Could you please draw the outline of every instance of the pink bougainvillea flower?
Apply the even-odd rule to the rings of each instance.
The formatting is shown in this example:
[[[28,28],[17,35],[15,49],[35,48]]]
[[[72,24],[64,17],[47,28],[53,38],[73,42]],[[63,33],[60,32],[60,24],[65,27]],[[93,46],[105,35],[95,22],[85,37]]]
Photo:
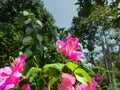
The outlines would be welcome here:
[[[75,90],[89,90],[89,88],[87,84],[77,84],[77,87],[76,85]]]
[[[17,58],[14,60],[14,64],[15,66],[14,67],[20,72],[24,71],[23,70],[24,65],[25,67],[25,62],[26,56],[25,55],[21,55],[21,56]]]
[[[14,60],[14,65],[12,66],[8,66],[1,68],[0,69],[0,90],[8,90],[14,87],[14,86],[19,84],[20,78],[22,74],[21,75],[24,66],[25,64],[25,57],[26,59],[25,55],[22,55],[20,56]]]
[[[47,88],[48,87],[44,86],[43,90],[47,90]]]
[[[92,78],[92,90],[96,90],[96,82],[94,78]],[[90,88],[90,83],[88,81],[88,85]]]
[[[61,53],[62,51],[63,53],[64,42],[62,40],[58,40],[57,43],[57,51]]]
[[[61,78],[61,82],[58,86],[58,90],[74,90],[73,84],[75,83],[75,77],[69,74],[65,73],[63,73]]]
[[[62,40],[58,40],[57,43],[57,51],[61,53],[62,53],[72,61],[76,60],[80,60],[81,56],[83,53],[84,52],[78,51],[77,52],[78,46],[78,38],[72,38],[70,33],[69,32],[66,40],[64,43]]]
[[[96,83],[93,77],[92,80],[92,87],[90,87],[90,83],[89,82],[85,84],[77,84],[76,89],[74,90],[96,90]]]
[[[101,78],[103,77],[99,74],[95,74],[95,77],[94,75],[95,80],[98,84],[102,84],[102,83],[104,79],[105,78]]]
[[[24,84],[22,88],[22,90],[31,90],[31,88],[27,85],[29,84]]]

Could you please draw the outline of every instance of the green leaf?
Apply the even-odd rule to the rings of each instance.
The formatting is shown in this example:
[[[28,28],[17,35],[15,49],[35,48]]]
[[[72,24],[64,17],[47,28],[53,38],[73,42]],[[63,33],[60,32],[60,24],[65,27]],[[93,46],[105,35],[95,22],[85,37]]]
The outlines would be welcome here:
[[[53,78],[49,81],[47,90],[51,90],[52,85],[57,81],[57,78]]]
[[[77,69],[73,72],[75,73],[73,74],[78,75],[76,78],[79,76],[81,77],[82,75],[90,84],[91,87],[92,85],[92,83],[91,78],[86,71],[80,68]],[[77,80],[79,81],[81,79],[78,78]]]
[[[79,66],[71,62],[68,62],[66,65],[72,72]]]
[[[43,39],[41,35],[38,34],[36,35],[39,42],[40,43]]]
[[[29,34],[28,35],[32,33],[33,31],[34,30],[30,27],[27,27],[25,32],[27,33],[25,34]]]
[[[61,72],[64,67],[64,64],[59,63],[56,63],[52,64],[47,64],[43,67],[43,69],[44,67],[43,72],[45,72],[51,68],[54,68],[60,71]]]
[[[28,58],[33,55],[33,53],[30,49],[26,49],[24,53],[27,57]]]
[[[36,74],[32,74],[29,78],[29,83],[32,83],[32,85],[35,79],[38,75],[37,72]]]
[[[75,75],[76,79],[80,82],[84,84],[85,84],[87,80],[85,80],[87,79],[76,74]]]
[[[26,16],[30,15],[29,14],[29,12],[25,11],[23,11],[23,15]]]
[[[24,38],[23,41],[23,45],[31,45],[32,41],[33,43],[33,38],[30,36],[28,36]]]
[[[30,75],[37,73],[41,71],[41,68],[32,67],[27,73],[26,75],[27,79]]]
[[[42,24],[40,20],[36,20],[36,21],[42,28]]]
[[[24,22],[25,24],[29,24],[31,22],[31,18],[29,18],[25,21]]]

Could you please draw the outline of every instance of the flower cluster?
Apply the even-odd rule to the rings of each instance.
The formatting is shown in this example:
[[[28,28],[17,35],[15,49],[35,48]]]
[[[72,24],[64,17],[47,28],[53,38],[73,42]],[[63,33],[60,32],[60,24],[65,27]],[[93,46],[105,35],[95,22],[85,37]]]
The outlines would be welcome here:
[[[72,38],[70,33],[69,32],[67,38],[65,42],[61,40],[58,40],[57,43],[57,50],[59,53],[63,53],[64,55],[70,59],[70,61],[79,60],[81,59],[81,55],[84,54],[80,51],[76,51],[78,50],[78,38]],[[63,73],[61,77],[61,82],[58,86],[58,90],[96,90],[96,83],[93,77],[91,80],[92,82],[92,87],[89,82],[86,81],[86,84],[82,84],[78,82],[76,84],[76,80],[75,76],[71,75],[72,74]]]
[[[89,82],[88,82],[85,84],[77,84],[76,89],[74,90],[96,90],[96,83],[94,79],[95,78],[90,79],[92,80],[92,87],[91,87]]]
[[[27,85],[29,84],[24,84],[22,88],[22,90],[31,90],[31,88]]]
[[[83,53],[81,51],[77,51],[78,49],[78,38],[72,38],[70,33],[69,32],[67,38],[65,42],[61,40],[58,40],[57,43],[57,51],[61,53],[62,53],[72,61],[76,60],[80,60],[81,56]]]
[[[72,75],[70,74],[61,72],[60,74],[62,74],[61,77],[61,82],[57,85],[58,90],[96,90],[96,83],[95,81],[96,80],[99,84],[102,82],[101,76],[98,74],[94,75],[96,76],[93,78],[90,78],[84,70],[80,68],[75,64],[72,64],[75,62],[72,62],[65,64],[57,63],[58,64],[53,64],[49,65],[48,63],[47,67],[43,67],[43,69],[38,67],[36,68],[37,67],[32,68],[27,72],[26,76],[22,76],[23,67],[26,65],[25,58],[26,60],[26,56],[24,54],[15,59],[11,58],[12,62],[10,66],[6,66],[2,68],[0,68],[0,90],[9,90],[14,88],[15,86],[20,84],[20,80],[21,76],[23,77],[23,81],[25,82],[23,86],[22,85],[22,90],[31,90],[31,89],[27,83],[28,77],[30,77],[32,74],[40,72],[45,72],[46,75],[46,71],[53,67],[54,68],[60,71],[62,71],[65,66],[66,66],[72,71]],[[66,57],[70,59],[70,61],[79,60],[81,59],[81,55],[84,53],[80,51],[78,51],[78,38],[72,38],[70,33],[69,32],[67,38],[65,42],[61,40],[58,40],[57,45],[57,50],[58,52],[63,54]],[[77,77],[86,79],[85,80],[85,82],[80,83],[80,82],[81,78],[80,81]],[[76,75],[76,72],[81,74],[84,76],[82,77],[78,75],[78,77]],[[46,85],[45,87],[44,85],[43,90],[47,90],[48,88]],[[62,68],[60,69],[59,70],[59,66],[60,65]],[[55,78],[57,82],[57,80],[60,78]],[[49,89],[53,86],[51,85],[50,87],[49,85]],[[44,78],[44,74],[43,77],[41,78]],[[57,65],[58,65],[58,67],[56,67]],[[54,66],[52,65],[56,65]],[[70,66],[72,67],[69,67]],[[48,76],[49,78],[49,75]]]
[[[85,83],[87,84],[83,84],[77,83],[77,84],[74,88],[73,84],[74,85],[76,80],[74,76],[70,74],[64,73],[63,73],[61,77],[61,82],[58,86],[58,90],[96,90],[96,83],[93,77],[92,80],[92,87],[91,87],[89,82]]]
[[[20,56],[14,60],[13,61],[12,65],[10,66],[6,66],[2,68],[0,68],[0,90],[8,90],[15,87],[15,85],[18,85],[20,81],[20,78],[22,74],[21,74],[23,70],[24,65],[25,67],[25,62],[26,56],[24,55],[22,55]]]
[[[102,83],[104,79],[105,78],[101,78],[103,77],[99,74],[95,74],[95,77],[94,75],[95,80],[98,84],[102,84]]]
[[[58,86],[58,90],[74,90],[73,84],[75,83],[75,77],[69,74],[65,73],[63,73],[61,77],[61,82]]]

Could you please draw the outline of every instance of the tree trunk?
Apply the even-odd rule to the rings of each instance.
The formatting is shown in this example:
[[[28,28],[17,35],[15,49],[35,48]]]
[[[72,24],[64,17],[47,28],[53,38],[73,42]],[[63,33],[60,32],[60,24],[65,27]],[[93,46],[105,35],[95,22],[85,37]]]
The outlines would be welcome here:
[[[114,82],[114,78],[112,64],[111,57],[108,50],[105,49],[104,46],[102,46],[104,58],[105,65],[107,72],[108,70],[107,74],[108,78],[108,82],[109,84],[113,84]]]

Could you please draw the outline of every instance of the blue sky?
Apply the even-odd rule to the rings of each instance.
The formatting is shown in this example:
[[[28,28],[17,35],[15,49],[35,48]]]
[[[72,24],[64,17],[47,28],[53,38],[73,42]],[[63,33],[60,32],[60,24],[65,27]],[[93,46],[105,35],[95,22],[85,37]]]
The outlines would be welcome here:
[[[61,28],[65,27],[63,28],[69,28],[71,26],[72,18],[75,16],[77,16],[77,7],[78,6],[74,5],[77,1],[78,0],[41,0],[43,1],[45,6],[47,9],[53,16],[56,22],[55,21],[55,25],[56,25]]]

